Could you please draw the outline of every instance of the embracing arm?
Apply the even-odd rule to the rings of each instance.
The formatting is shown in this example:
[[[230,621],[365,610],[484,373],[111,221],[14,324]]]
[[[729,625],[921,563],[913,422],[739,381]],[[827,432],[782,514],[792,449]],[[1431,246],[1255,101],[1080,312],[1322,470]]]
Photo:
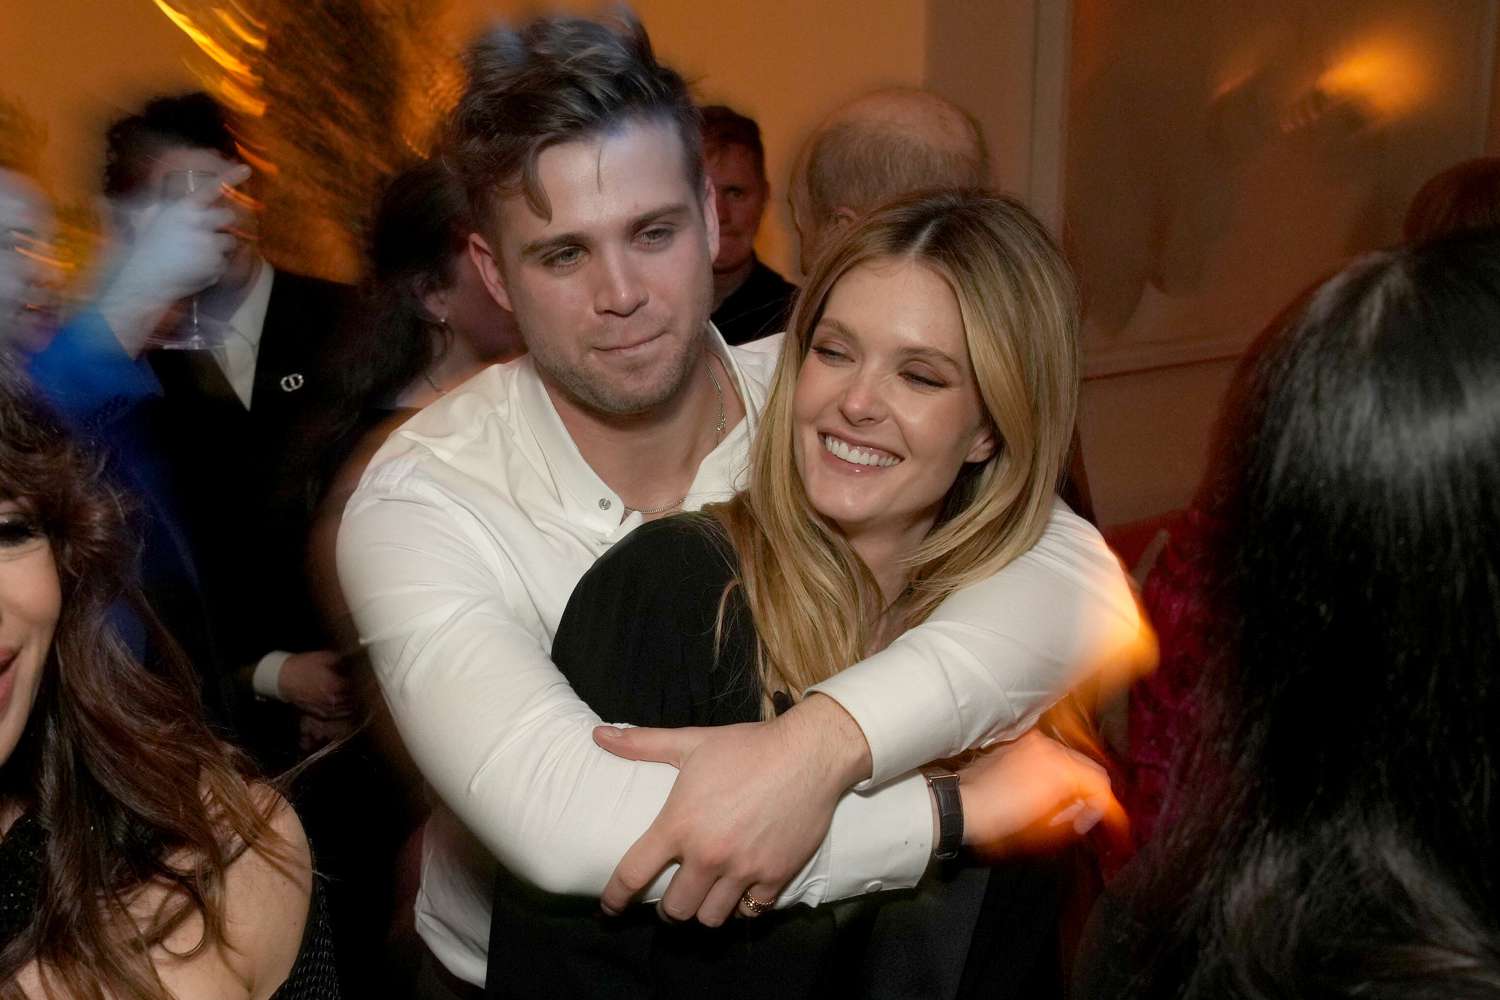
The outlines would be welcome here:
[[[850,714],[865,735],[871,759],[870,783],[879,783],[914,767],[1025,732],[1051,704],[1082,680],[1100,671],[1136,671],[1154,661],[1155,643],[1119,563],[1093,527],[1057,502],[1044,534],[1034,547],[989,579],[951,595],[925,623],[905,633],[883,651],[810,689],[831,696]]]
[[[378,469],[347,506],[338,544],[339,576],[376,674],[408,750],[442,799],[510,871],[550,892],[599,895],[617,863],[658,814],[678,774],[673,767],[620,759],[597,747],[590,735],[600,718],[578,698],[524,622],[526,591],[480,560],[477,547],[490,544],[461,510]],[[927,862],[931,847],[930,805],[921,778],[906,778],[868,794],[845,795],[834,818],[833,832],[782,894],[787,902],[817,902],[863,891],[872,879],[891,887],[915,884]],[[673,870],[653,874],[647,898],[661,896]]]

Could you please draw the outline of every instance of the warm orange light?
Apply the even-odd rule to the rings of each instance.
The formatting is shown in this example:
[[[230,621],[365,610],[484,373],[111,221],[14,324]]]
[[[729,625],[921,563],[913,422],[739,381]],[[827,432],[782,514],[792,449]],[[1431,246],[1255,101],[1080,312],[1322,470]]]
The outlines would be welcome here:
[[[170,21],[187,35],[200,49],[229,74],[247,80],[253,79],[253,74],[249,66],[226,49],[194,23],[190,17],[164,0],[153,0],[158,7]]]
[[[249,23],[234,11],[223,7],[215,7],[212,12],[222,24],[244,44],[257,51],[264,51],[267,45],[267,40],[262,27]]]
[[[1352,51],[1321,75],[1317,83],[1317,90],[1336,100],[1358,99],[1376,117],[1387,119],[1397,117],[1409,111],[1426,96],[1428,81],[1415,55],[1399,42],[1383,40],[1369,43]]]

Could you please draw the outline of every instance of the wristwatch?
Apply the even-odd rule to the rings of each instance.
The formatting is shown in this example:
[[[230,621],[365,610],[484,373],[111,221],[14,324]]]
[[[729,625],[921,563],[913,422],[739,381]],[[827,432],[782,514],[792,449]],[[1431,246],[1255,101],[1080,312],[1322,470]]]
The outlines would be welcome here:
[[[958,775],[954,772],[938,768],[924,769],[924,776],[934,796],[937,808],[939,836],[932,855],[939,860],[949,860],[956,857],[963,842],[964,822]]]

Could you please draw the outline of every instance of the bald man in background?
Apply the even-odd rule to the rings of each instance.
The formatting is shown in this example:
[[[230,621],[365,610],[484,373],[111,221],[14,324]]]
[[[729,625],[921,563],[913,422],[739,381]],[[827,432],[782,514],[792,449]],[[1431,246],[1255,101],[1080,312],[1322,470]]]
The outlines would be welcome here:
[[[799,235],[801,268],[805,276],[820,253],[851,224],[885,202],[916,191],[938,188],[989,187],[989,155],[978,123],[958,105],[931,92],[913,88],[891,88],[861,96],[829,114],[804,144],[794,167],[789,196],[793,223]],[[1068,469],[1058,493],[1080,517],[1096,522],[1076,428]]]

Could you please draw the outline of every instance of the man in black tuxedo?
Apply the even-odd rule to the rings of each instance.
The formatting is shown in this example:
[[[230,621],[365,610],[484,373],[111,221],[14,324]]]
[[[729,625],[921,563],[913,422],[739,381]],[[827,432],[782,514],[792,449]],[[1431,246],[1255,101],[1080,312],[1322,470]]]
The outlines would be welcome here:
[[[304,553],[312,501],[306,467],[290,460],[305,426],[328,401],[332,388],[330,347],[353,302],[349,287],[276,269],[257,252],[255,202],[241,187],[249,178],[222,110],[210,96],[200,93],[156,99],[108,129],[104,191],[121,235],[97,303],[61,333],[40,370],[51,373],[47,388],[76,422],[99,431],[107,446],[129,441],[130,456],[114,456],[126,475],[188,543],[207,615],[208,649],[192,650],[230,696],[232,723],[271,767],[288,763],[296,750],[296,729],[345,718],[354,702],[307,593]],[[206,350],[146,349],[181,333],[191,309],[216,346]],[[174,198],[167,175],[186,171],[200,175],[200,189]],[[268,705],[285,702],[296,714]]]

